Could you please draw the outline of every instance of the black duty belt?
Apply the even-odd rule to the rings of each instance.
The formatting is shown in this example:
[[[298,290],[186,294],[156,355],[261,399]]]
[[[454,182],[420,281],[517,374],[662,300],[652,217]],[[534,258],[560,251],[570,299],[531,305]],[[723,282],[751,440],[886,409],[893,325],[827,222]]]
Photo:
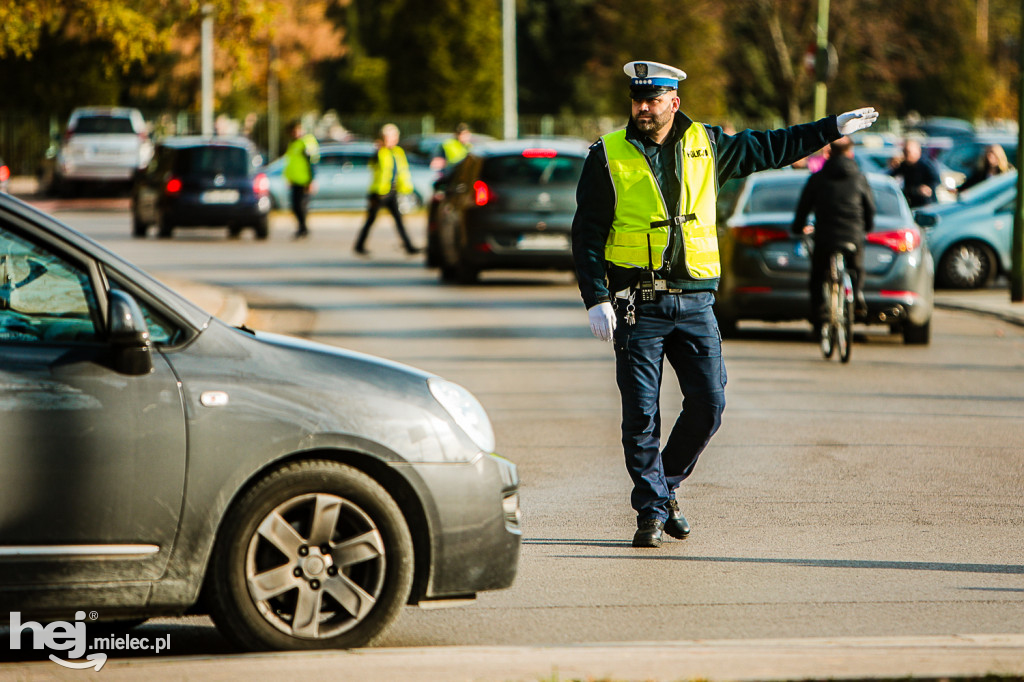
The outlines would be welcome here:
[[[669,288],[666,280],[656,279],[654,282],[654,290],[669,294],[675,294],[682,293],[684,289]],[[616,298],[624,299],[628,299],[631,292],[636,291],[637,287],[633,286],[619,291],[614,294]]]
[[[696,214],[691,213],[670,218],[666,220],[656,221],[650,223],[650,227],[663,227],[675,225],[679,225],[685,222],[696,220]]]

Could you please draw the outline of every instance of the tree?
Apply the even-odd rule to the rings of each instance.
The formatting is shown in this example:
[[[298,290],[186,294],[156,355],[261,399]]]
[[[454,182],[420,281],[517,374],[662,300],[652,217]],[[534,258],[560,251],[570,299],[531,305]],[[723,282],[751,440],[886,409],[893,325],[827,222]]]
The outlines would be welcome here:
[[[499,7],[497,1],[461,0],[436,0],[428,3],[421,0],[354,0],[352,9],[344,17],[350,53],[334,65],[337,89],[325,93],[325,105],[341,111],[380,114],[430,112],[443,121],[489,121],[501,116],[501,31]],[[376,94],[368,100],[358,98],[361,93]]]

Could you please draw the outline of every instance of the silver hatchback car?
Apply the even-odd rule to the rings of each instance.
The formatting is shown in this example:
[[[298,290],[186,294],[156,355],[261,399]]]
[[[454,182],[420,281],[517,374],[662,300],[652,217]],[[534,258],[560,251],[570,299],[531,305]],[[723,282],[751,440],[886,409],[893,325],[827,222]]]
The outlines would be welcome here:
[[[435,375],[386,360],[298,339],[227,326],[84,236],[7,195],[0,195],[0,520],[0,621],[69,620],[78,612],[97,611],[101,620],[135,621],[158,615],[208,612],[228,639],[246,649],[352,648],[376,641],[406,604],[465,600],[482,591],[508,587],[515,578],[520,545],[519,482],[515,465],[494,453],[494,434],[485,411],[468,391]]]

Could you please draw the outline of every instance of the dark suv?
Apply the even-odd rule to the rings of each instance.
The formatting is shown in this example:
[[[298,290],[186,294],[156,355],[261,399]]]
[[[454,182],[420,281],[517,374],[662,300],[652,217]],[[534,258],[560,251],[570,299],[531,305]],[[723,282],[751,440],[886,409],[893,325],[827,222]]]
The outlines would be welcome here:
[[[132,195],[132,232],[134,237],[144,237],[150,225],[157,224],[159,237],[170,237],[175,227],[228,226],[231,237],[237,237],[243,228],[252,227],[258,240],[268,237],[268,215],[271,206],[268,178],[259,170],[263,163],[262,156],[252,142],[243,137],[178,137],[163,140],[157,147],[152,162],[137,176]]]

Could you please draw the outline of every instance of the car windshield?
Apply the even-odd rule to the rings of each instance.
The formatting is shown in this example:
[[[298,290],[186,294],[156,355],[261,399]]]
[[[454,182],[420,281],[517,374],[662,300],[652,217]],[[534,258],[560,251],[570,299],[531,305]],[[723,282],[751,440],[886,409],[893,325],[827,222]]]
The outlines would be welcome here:
[[[183,148],[177,158],[177,173],[204,176],[224,175],[229,176],[246,176],[249,171],[248,155],[244,149],[238,147],[218,146]]]
[[[808,176],[802,174],[796,177],[779,179],[775,181],[757,183],[752,187],[750,196],[744,209],[744,214],[768,213],[795,213],[798,201]],[[876,215],[901,218],[902,214],[899,195],[893,186],[869,181],[874,196],[876,207]]]
[[[131,120],[125,117],[109,116],[93,116],[79,118],[74,126],[73,132],[77,134],[134,134]]]
[[[584,159],[576,156],[527,156],[520,154],[513,156],[498,156],[485,158],[481,177],[488,182],[526,185],[577,184],[582,171]]]

